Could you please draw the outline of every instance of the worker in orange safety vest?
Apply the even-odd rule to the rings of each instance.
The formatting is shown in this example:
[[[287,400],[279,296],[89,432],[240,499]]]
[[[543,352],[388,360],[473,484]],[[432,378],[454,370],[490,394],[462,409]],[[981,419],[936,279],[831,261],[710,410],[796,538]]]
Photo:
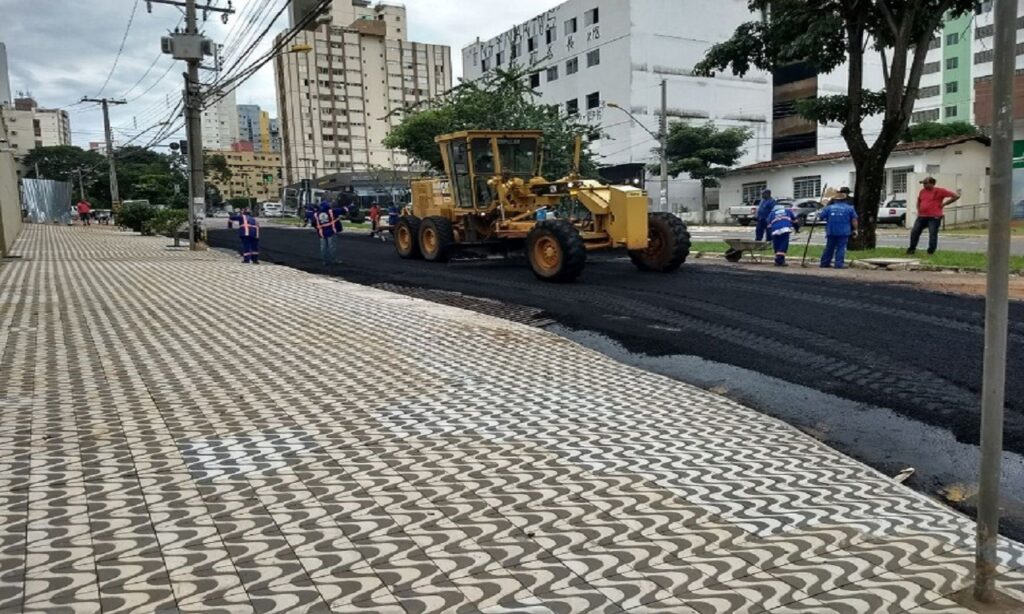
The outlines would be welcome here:
[[[233,224],[238,224],[238,230],[241,241],[241,253],[243,257],[242,263],[247,263],[258,264],[259,260],[259,241],[260,227],[258,222],[255,217],[251,215],[248,209],[244,209],[237,213],[230,215],[228,219],[228,228],[231,229]]]

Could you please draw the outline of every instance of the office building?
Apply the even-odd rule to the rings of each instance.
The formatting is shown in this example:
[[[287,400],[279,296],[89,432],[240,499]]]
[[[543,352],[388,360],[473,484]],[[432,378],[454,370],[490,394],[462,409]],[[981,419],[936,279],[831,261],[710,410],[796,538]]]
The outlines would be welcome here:
[[[226,150],[231,148],[233,144],[239,141],[239,119],[235,101],[235,94],[232,90],[225,96],[203,110],[201,114],[201,125],[203,146],[204,150]]]

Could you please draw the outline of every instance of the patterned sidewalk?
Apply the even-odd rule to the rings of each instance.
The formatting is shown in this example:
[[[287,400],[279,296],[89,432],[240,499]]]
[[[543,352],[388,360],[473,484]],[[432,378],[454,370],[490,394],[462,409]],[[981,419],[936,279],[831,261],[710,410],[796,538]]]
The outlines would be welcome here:
[[[972,582],[974,524],[967,519],[774,420],[712,394],[626,366],[538,329],[276,266],[244,266],[219,252],[193,253],[166,249],[167,239],[138,237],[103,228],[29,227],[14,250],[25,257],[0,264],[0,612],[456,612],[507,613],[967,612],[943,597]],[[1024,592],[1024,546],[1001,541],[1002,590]]]

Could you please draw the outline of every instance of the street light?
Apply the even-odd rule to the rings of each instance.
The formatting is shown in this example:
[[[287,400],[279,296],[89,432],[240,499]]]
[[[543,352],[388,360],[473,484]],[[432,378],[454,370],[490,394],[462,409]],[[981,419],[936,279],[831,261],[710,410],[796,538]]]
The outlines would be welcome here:
[[[620,110],[655,139],[659,142],[660,176],[661,191],[659,202],[663,211],[668,209],[668,172],[667,149],[667,95],[666,80],[662,79],[661,84],[661,106],[660,129],[658,135],[651,131],[628,110],[613,102],[606,102],[604,106]],[[703,203],[701,203],[701,210],[703,213]]]

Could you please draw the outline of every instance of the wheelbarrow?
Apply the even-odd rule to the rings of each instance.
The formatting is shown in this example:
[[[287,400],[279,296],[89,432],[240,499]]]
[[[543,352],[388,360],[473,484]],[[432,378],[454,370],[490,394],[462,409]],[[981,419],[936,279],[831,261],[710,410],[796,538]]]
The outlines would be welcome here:
[[[741,261],[744,253],[749,254],[751,260],[759,263],[763,261],[760,256],[761,252],[768,251],[772,248],[772,244],[767,241],[761,241],[745,239],[724,239],[729,248],[725,253],[725,257],[727,261],[736,263]]]

